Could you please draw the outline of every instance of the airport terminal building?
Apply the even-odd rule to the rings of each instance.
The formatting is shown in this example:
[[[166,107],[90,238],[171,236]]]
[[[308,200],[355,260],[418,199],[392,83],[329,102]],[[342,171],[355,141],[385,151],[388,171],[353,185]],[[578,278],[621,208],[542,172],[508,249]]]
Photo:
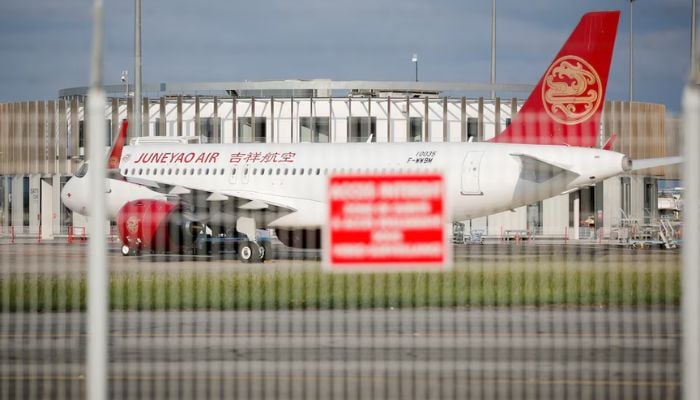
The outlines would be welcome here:
[[[484,91],[477,85],[450,83],[349,81],[312,80],[308,81],[281,81],[144,85],[142,137],[186,137],[189,142],[224,143],[371,142],[444,142],[487,141],[505,129],[523,104],[517,97],[472,97],[462,94]],[[74,215],[61,205],[59,195],[63,185],[86,158],[85,107],[87,87],[61,90],[57,99],[0,104],[0,234],[30,235],[48,238],[66,233],[69,226],[83,229],[87,224],[84,216]],[[678,180],[679,169],[666,167],[643,170],[633,174],[611,178],[602,183],[513,210],[464,222],[465,231],[479,229],[494,237],[514,232],[525,232],[536,237],[588,238],[594,229],[609,238],[619,226],[632,221],[642,224],[652,224],[658,216],[657,197],[659,180]],[[663,105],[637,102],[607,101],[604,108],[600,132],[600,146],[614,133],[618,136],[612,149],[635,159],[680,155],[679,121],[668,116]],[[132,119],[134,104],[130,86],[106,86],[108,98],[104,114],[109,143],[115,137],[122,119]],[[527,92],[529,88],[512,85],[510,92]],[[134,139],[132,123],[128,138]]]

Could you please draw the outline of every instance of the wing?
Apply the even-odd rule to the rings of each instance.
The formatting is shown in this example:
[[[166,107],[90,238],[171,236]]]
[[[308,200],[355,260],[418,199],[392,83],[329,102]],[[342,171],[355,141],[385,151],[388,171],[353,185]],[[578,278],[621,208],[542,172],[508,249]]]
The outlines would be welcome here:
[[[521,166],[521,179],[537,183],[542,183],[564,174],[572,178],[579,175],[570,170],[547,162],[526,154],[515,153],[510,155],[520,160]]]
[[[259,227],[269,226],[275,221],[297,211],[294,200],[282,197],[247,191],[229,191],[219,192],[166,184],[150,180],[128,178],[128,181],[149,187],[150,189],[164,194],[170,202],[175,202],[183,205],[192,218],[209,226],[228,227],[235,226],[238,217],[249,217],[254,219]]]

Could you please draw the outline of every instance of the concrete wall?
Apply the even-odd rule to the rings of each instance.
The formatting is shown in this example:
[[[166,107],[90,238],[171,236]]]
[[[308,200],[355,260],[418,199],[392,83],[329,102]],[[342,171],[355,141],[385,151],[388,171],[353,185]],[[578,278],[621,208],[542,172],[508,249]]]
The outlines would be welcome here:
[[[604,223],[606,227],[615,226],[620,224],[622,204],[621,183],[621,177],[614,177],[603,182],[604,200],[603,208],[604,212]]]
[[[499,236],[507,230],[527,230],[526,207],[520,207],[512,211],[507,211],[492,215],[488,217],[488,223],[489,229],[488,234],[494,236]]]
[[[569,226],[569,195],[566,194],[547,199],[543,201],[543,210],[542,214],[543,218],[543,235],[559,235],[563,236],[566,228]]]

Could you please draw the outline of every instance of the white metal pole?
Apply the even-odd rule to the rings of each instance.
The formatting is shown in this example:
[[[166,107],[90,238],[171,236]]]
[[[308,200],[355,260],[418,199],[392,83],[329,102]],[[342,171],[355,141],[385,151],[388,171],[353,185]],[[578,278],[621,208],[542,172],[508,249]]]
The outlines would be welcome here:
[[[125,88],[125,97],[124,95],[125,102],[128,98],[128,94],[129,92],[128,85],[128,70],[123,70],[121,75],[121,79],[124,84]]]
[[[88,251],[87,336],[87,363],[86,367],[87,383],[87,397],[92,400],[107,398],[107,381],[108,283],[108,268],[106,256],[106,245],[104,236],[106,215],[104,194],[105,190],[106,164],[103,156],[105,145],[105,126],[104,122],[105,94],[101,84],[102,54],[102,0],[94,0],[94,25],[91,70],[91,83],[88,95],[88,125],[90,166],[89,171],[89,186],[93,197],[88,224],[90,235]]]
[[[685,150],[683,176],[685,189],[684,228],[683,264],[682,275],[682,359],[683,366],[682,379],[683,398],[687,400],[700,399],[700,290],[700,270],[697,265],[700,258],[700,248],[697,244],[700,240],[700,179],[697,173],[700,169],[700,138],[697,134],[700,130],[700,87],[696,84],[691,83],[686,87],[683,100],[683,114],[684,146]]]
[[[415,53],[412,55],[411,62],[415,64],[415,82],[418,82],[418,55],[419,54]]]
[[[692,0],[691,25],[691,82],[698,84],[698,80],[697,71],[698,61],[697,56],[698,56],[696,44],[697,35],[696,22],[696,14],[697,10],[696,5],[696,0]]]
[[[135,12],[134,35],[134,58],[135,64],[134,85],[134,132],[134,137],[142,137],[142,82],[141,39],[141,0],[135,0]]]
[[[629,8],[630,13],[629,18],[630,27],[629,30],[629,101],[632,102],[633,100],[633,48],[634,48],[633,41],[633,4],[634,0],[629,0],[630,7]]]
[[[491,38],[491,69],[490,82],[492,86],[491,92],[491,98],[495,100],[495,90],[493,89],[493,85],[495,85],[496,77],[496,0],[492,0],[492,15]]]

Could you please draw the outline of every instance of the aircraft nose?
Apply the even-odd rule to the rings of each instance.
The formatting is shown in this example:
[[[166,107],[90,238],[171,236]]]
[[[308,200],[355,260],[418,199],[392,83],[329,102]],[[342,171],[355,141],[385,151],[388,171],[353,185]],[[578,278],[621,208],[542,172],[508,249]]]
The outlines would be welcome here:
[[[72,188],[72,184],[73,178],[70,178],[65,184],[61,191],[60,198],[64,205],[70,209],[73,209],[70,205],[71,201],[72,196],[73,198]]]
[[[76,191],[75,177],[71,177],[65,184],[61,192],[60,197],[63,204],[69,209],[74,212],[82,213],[85,211],[80,209],[81,205],[79,204],[78,197],[79,194]]]

